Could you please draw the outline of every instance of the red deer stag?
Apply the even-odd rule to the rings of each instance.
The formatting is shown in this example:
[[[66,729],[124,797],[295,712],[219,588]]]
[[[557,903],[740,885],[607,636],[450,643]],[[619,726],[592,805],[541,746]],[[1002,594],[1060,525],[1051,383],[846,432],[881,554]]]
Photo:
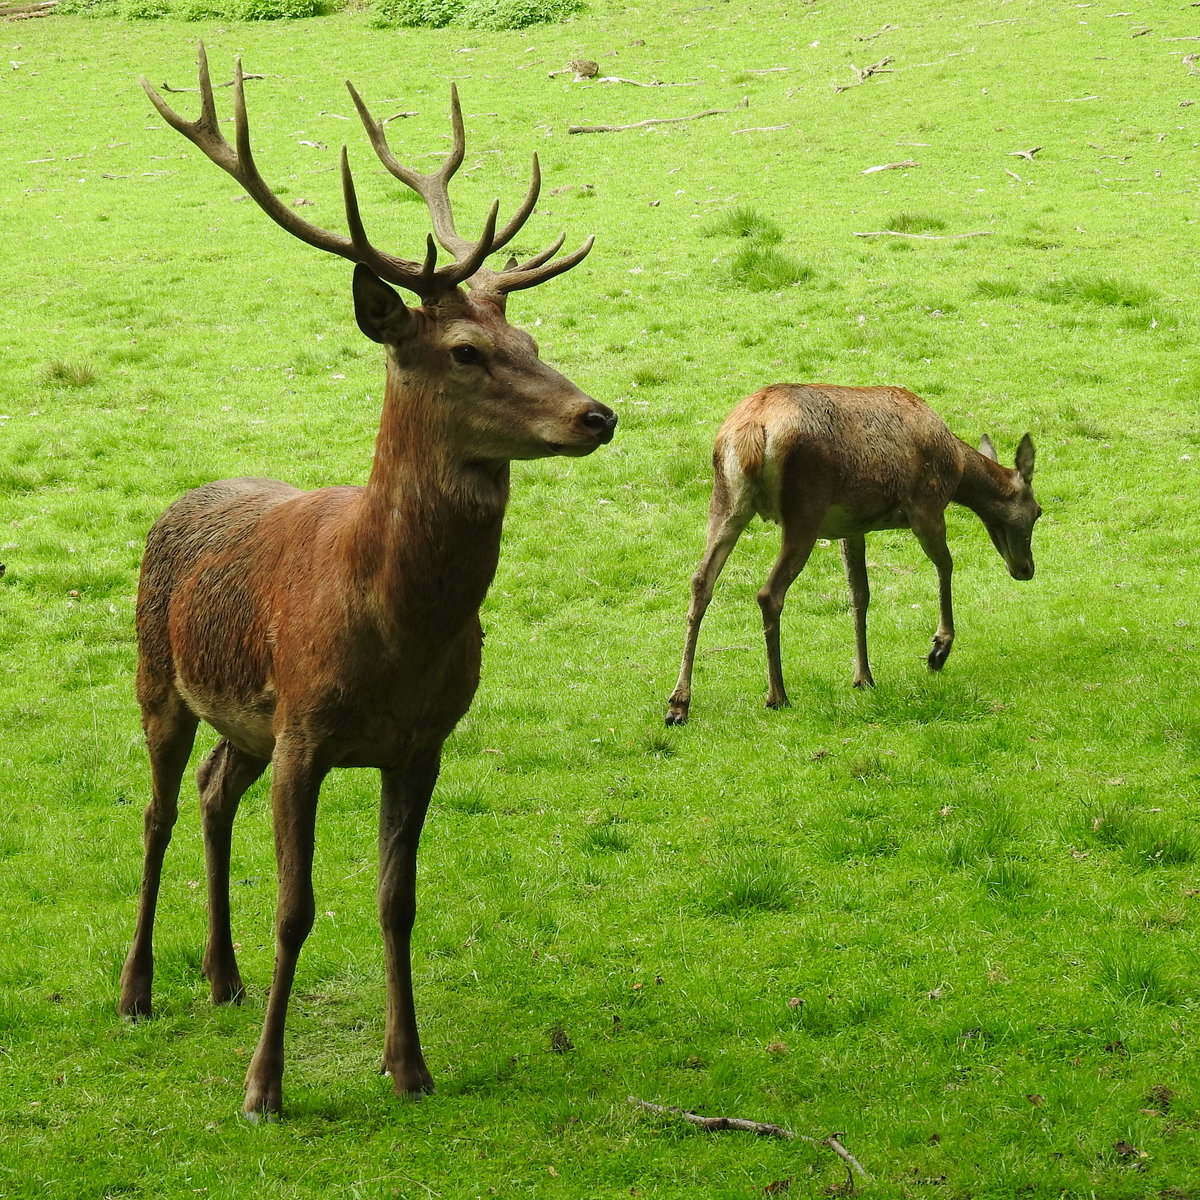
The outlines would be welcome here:
[[[682,667],[666,716],[667,725],[683,724],[688,718],[697,635],[716,580],[738,537],[755,514],[782,526],[782,548],[758,598],[762,612],[769,675],[768,707],[788,705],[780,661],[780,616],[787,590],[801,570],[818,538],[839,538],[855,617],[856,649],[853,685],[874,685],[867,658],[866,615],[869,598],[864,535],[875,530],[911,528],[938,572],[941,616],[927,663],[932,671],[942,669],[954,640],[951,592],[952,559],[946,544],[944,510],[952,500],[978,514],[1014,579],[1032,578],[1031,531],[1041,512],[1031,488],[1035,451],[1028,433],[1020,441],[1014,471],[1002,468],[986,435],[978,452],[956,437],[919,397],[901,388],[777,384],[742,400],[720,427],[713,452],[714,481],[705,554],[693,578]]]
[[[375,767],[382,773],[378,899],[386,961],[387,1013],[382,1065],[398,1094],[418,1095],[434,1088],[420,1046],[412,993],[410,949],[418,842],[446,738],[469,707],[478,682],[482,637],[478,612],[497,565],[511,460],[589,453],[612,438],[616,416],[540,360],[533,339],[504,319],[507,293],[539,284],[577,264],[592,244],[554,260],[563,239],[519,265],[489,271],[484,260],[510,240],[531,213],[540,187],[536,155],[531,186],[516,215],[497,233],[497,201],[477,242],[457,234],[447,188],[465,153],[458,94],[452,89],[453,150],[437,171],[423,176],[401,165],[353,87],[349,88],[377,154],[388,170],[425,200],[436,239],[453,260],[439,266],[433,235],[421,263],[391,256],[366,240],[344,148],[342,179],[349,238],[311,225],[278,200],[256,169],[251,153],[240,61],[234,76],[235,142],[231,147],[219,130],[203,46],[199,55],[200,117],[186,122],[141,80],[161,116],[236,180],[272,219],[300,240],[353,261],[355,317],[363,333],[387,348],[387,371],[381,423],[368,483],[305,492],[272,479],[240,478],[202,486],[173,503],[150,531],[137,597],[138,695],[151,763],[152,795],[145,817],[145,859],[135,935],[122,973],[120,1011],[134,1018],[151,1012],[152,929],[163,858],[176,820],[178,790],[201,718],[221,737],[198,771],[208,886],[209,924],[203,964],[214,1002],[237,1002],[243,994],[229,923],[230,832],[240,798],[269,763],[278,881],[275,966],[262,1034],[247,1073],[244,1112],[252,1118],[280,1113],[285,1016],[298,956],[315,918],[312,872],[316,810],[322,778],[334,767]],[[420,306],[408,308],[388,282],[416,294]]]

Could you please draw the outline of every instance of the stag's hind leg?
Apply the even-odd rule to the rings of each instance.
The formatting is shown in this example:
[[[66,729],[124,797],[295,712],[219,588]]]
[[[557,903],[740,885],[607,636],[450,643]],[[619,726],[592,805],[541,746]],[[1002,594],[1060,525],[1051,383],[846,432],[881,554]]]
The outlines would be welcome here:
[[[240,1003],[244,993],[231,936],[229,887],[232,826],[243,794],[263,772],[269,761],[246,754],[223,737],[204,761],[198,771],[208,890],[208,934],[202,969],[210,982],[213,1003]]]
[[[163,862],[177,816],[179,788],[192,748],[198,722],[176,691],[172,689],[153,701],[143,703],[143,724],[150,761],[152,792],[144,817],[144,860],[135,933],[121,975],[119,1011],[124,1017],[150,1016],[153,967],[153,928]]]

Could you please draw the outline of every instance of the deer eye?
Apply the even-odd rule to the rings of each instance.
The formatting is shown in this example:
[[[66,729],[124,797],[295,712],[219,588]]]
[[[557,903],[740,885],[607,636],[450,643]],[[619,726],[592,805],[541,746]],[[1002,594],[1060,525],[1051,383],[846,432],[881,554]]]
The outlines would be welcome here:
[[[471,365],[478,364],[482,358],[480,351],[472,344],[464,343],[453,347],[450,354],[457,363],[465,365]]]

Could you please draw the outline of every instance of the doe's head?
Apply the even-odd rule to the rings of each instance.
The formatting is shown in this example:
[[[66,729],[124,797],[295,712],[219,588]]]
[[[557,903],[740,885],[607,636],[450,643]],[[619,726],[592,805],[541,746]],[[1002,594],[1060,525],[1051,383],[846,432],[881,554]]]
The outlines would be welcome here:
[[[1005,562],[1011,576],[1019,580],[1032,579],[1035,568],[1031,545],[1033,528],[1043,512],[1033,493],[1032,484],[1036,448],[1027,432],[1018,445],[1014,468],[1007,471],[1012,486],[1010,494],[1004,497],[983,520],[993,543]],[[996,450],[989,437],[984,434],[980,444],[980,453],[994,462],[998,462]]]

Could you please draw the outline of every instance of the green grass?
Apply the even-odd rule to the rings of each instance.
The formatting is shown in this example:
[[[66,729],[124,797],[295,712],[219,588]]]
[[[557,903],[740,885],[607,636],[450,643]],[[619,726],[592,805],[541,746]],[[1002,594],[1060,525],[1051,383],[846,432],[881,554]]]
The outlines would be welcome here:
[[[779,1123],[813,1138],[836,1130],[873,1176],[864,1197],[1175,1200],[1200,1194],[1200,771],[1196,688],[1200,370],[1196,349],[1196,77],[1181,62],[1196,25],[1188,7],[891,3],[661,8],[638,0],[522,32],[372,28],[367,10],[298,22],[112,21],[61,16],[9,24],[0,144],[0,273],[8,303],[0,399],[0,898],[0,1194],[9,1197],[729,1197],[842,1195],[845,1165],[822,1146],[701,1132],[630,1108],[626,1097]],[[399,1104],[377,1073],[385,1001],[374,892],[377,781],[369,772],[335,772],[323,789],[316,861],[318,911],[289,1014],[285,1121],[251,1129],[236,1116],[270,981],[274,874],[267,784],[251,789],[234,832],[234,924],[249,994],[242,1008],[212,1010],[198,970],[204,927],[202,850],[190,781],[163,879],[155,1020],[128,1026],[115,1018],[116,982],[132,926],[148,775],[133,695],[133,603],[144,532],[179,492],[215,477],[266,473],[310,487],[365,480],[379,415],[383,361],[353,325],[347,264],[290,240],[150,110],[136,77],[192,88],[197,34],[221,83],[243,55],[254,145],[264,175],[313,222],[342,229],[336,150],[347,142],[368,229],[398,255],[422,253],[426,217],[374,160],[341,83],[348,76],[383,115],[398,156],[428,171],[446,144],[448,79],[460,83],[469,148],[454,187],[460,230],[477,230],[494,196],[511,213],[536,149],[546,186],[515,252],[598,234],[585,264],[508,304],[552,364],[621,414],[616,440],[589,458],[516,464],[501,568],[485,607],[484,683],[449,746],[423,843],[414,972],[425,1047],[440,1090],[421,1104]],[[1038,444],[1037,578],[1015,584],[970,513],[950,513],[958,640],[941,676],[923,666],[937,611],[934,573],[908,533],[870,538],[872,693],[851,690],[852,626],[836,548],[819,546],[789,594],[782,635],[792,709],[768,713],[757,591],[779,547],[775,527],[752,524],[723,573],[700,639],[691,724],[665,729],[692,573],[703,547],[713,433],[738,398],[774,380],[905,384],[972,442],[988,431],[1006,463],[1026,429]],[[582,55],[622,78],[687,85],[648,89],[548,74]],[[566,128],[712,111],[727,113],[620,133],[570,136]],[[838,94],[850,68],[887,56],[894,69]],[[771,255],[788,267],[755,290]],[[884,228],[934,237],[858,238]],[[912,157],[918,167],[861,174]]]

